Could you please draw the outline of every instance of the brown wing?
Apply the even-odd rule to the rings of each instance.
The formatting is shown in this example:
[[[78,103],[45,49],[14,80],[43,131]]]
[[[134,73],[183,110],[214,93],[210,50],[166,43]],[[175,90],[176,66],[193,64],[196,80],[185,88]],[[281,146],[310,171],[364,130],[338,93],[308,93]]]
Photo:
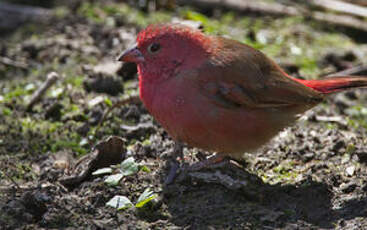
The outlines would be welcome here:
[[[221,51],[216,53],[199,69],[200,83],[203,93],[213,99],[215,103],[225,107],[244,106],[254,108],[263,108],[298,105],[304,104],[309,105],[319,103],[323,98],[322,94],[286,76],[280,68],[272,61],[259,51],[241,43],[231,40],[223,38],[218,38],[217,48]]]

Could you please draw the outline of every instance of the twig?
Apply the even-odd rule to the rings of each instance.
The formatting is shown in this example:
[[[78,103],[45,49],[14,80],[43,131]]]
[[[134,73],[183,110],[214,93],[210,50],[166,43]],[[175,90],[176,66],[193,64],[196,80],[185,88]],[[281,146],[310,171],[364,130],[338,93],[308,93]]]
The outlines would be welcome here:
[[[367,6],[367,1],[365,0],[345,0],[343,1],[349,2],[356,5]]]
[[[178,3],[187,5],[191,5],[196,7],[210,9],[221,8],[225,8],[231,10],[242,12],[249,12],[262,13],[280,16],[285,16],[283,15],[292,16],[299,16],[301,12],[297,8],[276,3],[271,3],[271,4],[263,2],[247,0],[177,0]]]
[[[27,109],[28,111],[31,110],[34,105],[39,102],[42,97],[49,88],[59,79],[59,75],[55,72],[51,72],[47,75],[47,79],[46,80],[37,91],[34,92],[30,101],[28,105],[27,104]]]
[[[339,116],[316,116],[314,117],[315,121],[322,122],[331,122],[336,123],[344,127],[348,126],[347,125],[347,122],[343,117]]]
[[[124,99],[120,101],[119,101],[107,109],[104,113],[97,127],[95,132],[97,132],[103,123],[109,113],[114,109],[118,107],[120,107],[126,104],[137,104],[141,102],[139,96],[135,95],[134,96],[130,96],[129,98]]]
[[[0,5],[0,29],[13,29],[18,26],[23,24],[23,23],[32,21],[35,22],[44,22],[48,20],[52,15],[52,11],[50,10],[38,7],[27,6],[12,4],[1,2]]]
[[[263,14],[278,16],[303,16],[317,21],[324,22],[338,26],[346,27],[365,32],[367,32],[367,23],[363,20],[358,19],[352,16],[344,15],[337,15],[326,13],[319,12],[314,12],[310,10],[305,9],[301,9],[291,6],[286,6],[282,4],[276,3],[267,3],[249,0],[176,0],[180,3],[186,5],[191,5],[200,8],[211,9],[215,9],[219,8],[231,10],[239,12],[253,12]]]
[[[361,65],[359,66],[353,67],[345,70],[330,74],[327,75],[327,77],[336,76],[340,76],[357,75],[367,75],[367,65]]]
[[[1,63],[5,65],[14,67],[23,69],[27,69],[28,67],[28,65],[24,63],[15,61],[10,59],[11,58],[5,57],[0,57],[0,63]]]
[[[367,32],[367,23],[363,20],[358,19],[354,17],[345,15],[338,15],[328,14],[319,12],[316,12],[312,13],[308,14],[310,15],[306,15],[315,20],[322,22],[324,22],[338,26],[348,27],[349,28],[365,32]]]
[[[366,7],[360,6],[353,4],[344,2],[337,0],[310,0],[309,2],[312,4],[319,6],[325,9],[332,10],[343,13],[351,14],[351,15],[363,17],[367,17],[367,9]]]

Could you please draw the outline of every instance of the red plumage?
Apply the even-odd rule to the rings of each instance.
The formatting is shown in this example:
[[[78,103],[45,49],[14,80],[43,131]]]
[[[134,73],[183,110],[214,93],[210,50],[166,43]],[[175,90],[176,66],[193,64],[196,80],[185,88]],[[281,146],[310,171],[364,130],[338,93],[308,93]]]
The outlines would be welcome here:
[[[280,131],[297,120],[299,114],[313,107],[323,100],[327,94],[353,88],[367,86],[367,77],[337,77],[318,80],[301,80],[290,77],[276,64],[259,51],[237,41],[214,36],[208,36],[197,30],[177,24],[169,25],[153,25],[140,32],[137,39],[137,47],[125,53],[119,59],[123,61],[132,61],[138,63],[140,97],[151,114],[167,131],[174,139],[206,150],[215,151],[221,155],[228,155],[235,158],[240,158],[243,152],[255,150],[264,144]]]
[[[319,80],[297,80],[300,82],[305,85],[325,94],[338,92],[341,91],[349,89],[362,87],[366,87],[367,85],[366,77],[360,76],[342,76],[340,77],[331,77]]]

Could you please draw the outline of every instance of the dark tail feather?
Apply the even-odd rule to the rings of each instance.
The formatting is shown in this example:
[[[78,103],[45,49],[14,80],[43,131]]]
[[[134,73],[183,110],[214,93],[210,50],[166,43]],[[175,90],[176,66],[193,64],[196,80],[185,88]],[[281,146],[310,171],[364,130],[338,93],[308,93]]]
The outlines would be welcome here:
[[[309,87],[314,89],[322,93],[327,94],[346,90],[350,89],[355,88],[367,87],[367,76],[341,76],[339,77],[331,77],[323,79],[317,80],[303,80],[297,79],[297,82],[298,81]]]

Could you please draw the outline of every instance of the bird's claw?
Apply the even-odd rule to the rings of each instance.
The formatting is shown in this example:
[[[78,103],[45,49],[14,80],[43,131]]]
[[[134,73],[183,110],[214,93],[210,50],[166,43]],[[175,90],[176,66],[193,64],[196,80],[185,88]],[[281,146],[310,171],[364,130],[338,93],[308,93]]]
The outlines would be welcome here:
[[[171,184],[175,179],[179,173],[180,169],[180,165],[178,161],[172,161],[170,165],[170,169],[168,174],[164,182],[165,185]]]

